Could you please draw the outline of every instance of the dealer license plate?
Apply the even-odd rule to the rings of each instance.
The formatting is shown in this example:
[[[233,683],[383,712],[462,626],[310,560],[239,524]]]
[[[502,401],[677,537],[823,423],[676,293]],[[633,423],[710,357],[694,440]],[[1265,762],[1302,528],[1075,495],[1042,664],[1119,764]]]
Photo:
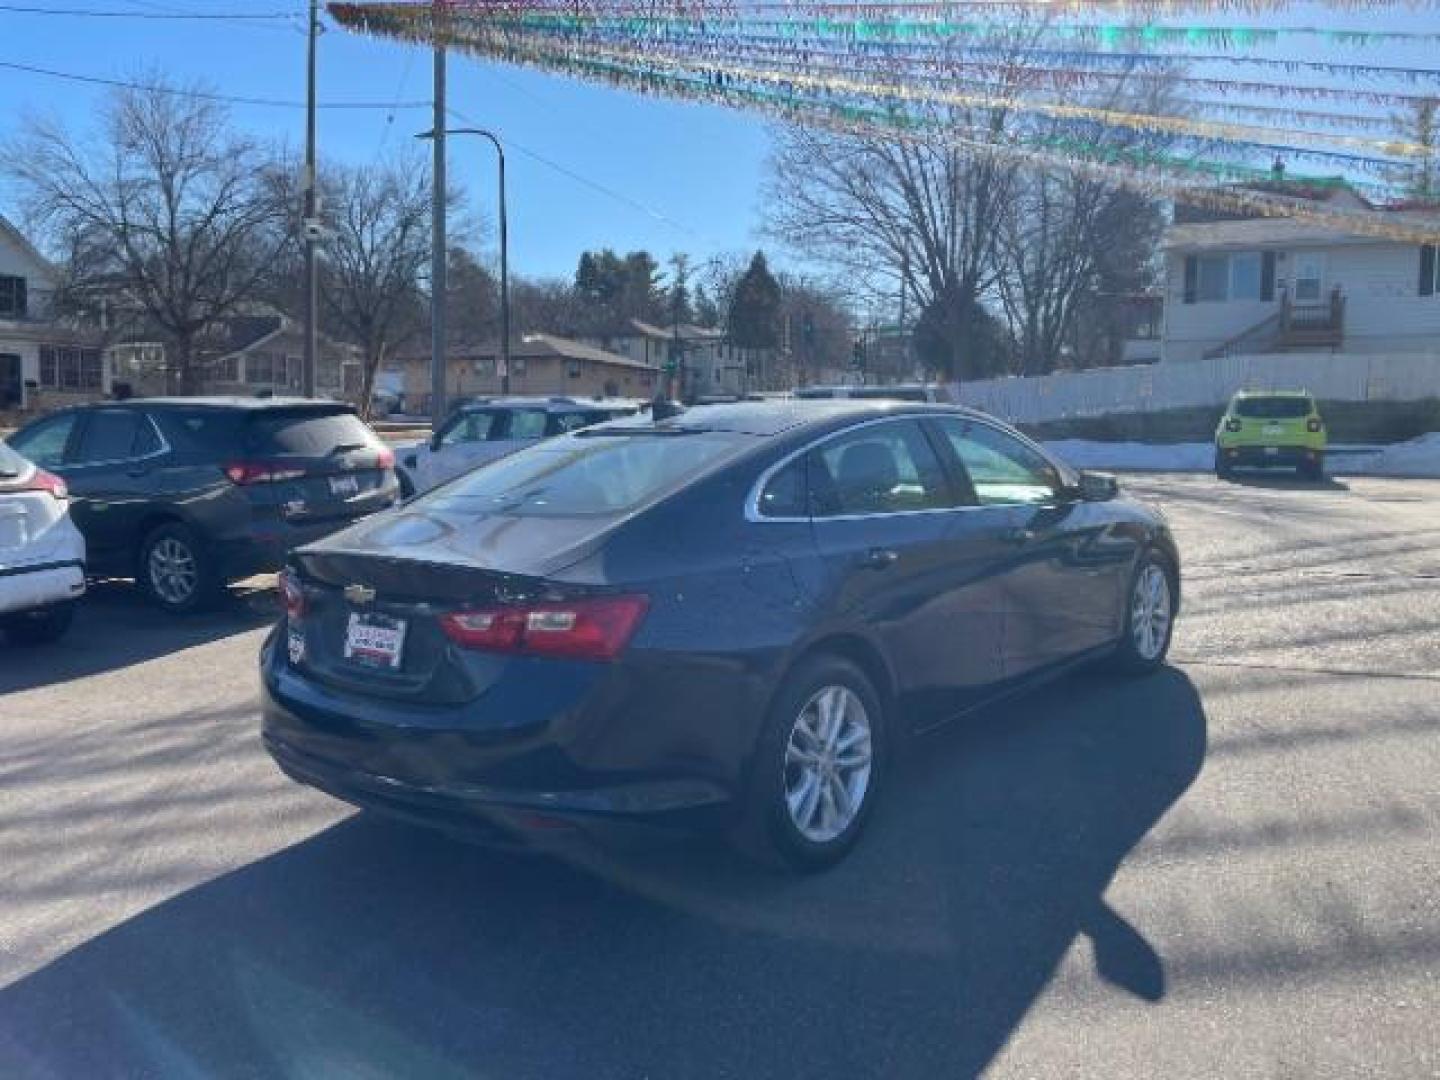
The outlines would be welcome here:
[[[395,671],[401,666],[407,621],[377,613],[352,612],[348,619],[343,653],[345,658],[361,665]]]

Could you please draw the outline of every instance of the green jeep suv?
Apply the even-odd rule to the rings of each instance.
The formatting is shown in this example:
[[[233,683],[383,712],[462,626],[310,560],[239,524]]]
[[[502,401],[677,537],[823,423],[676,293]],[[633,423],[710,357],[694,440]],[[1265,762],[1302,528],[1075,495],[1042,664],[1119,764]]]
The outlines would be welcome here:
[[[1302,476],[1317,480],[1323,476],[1326,441],[1326,430],[1313,397],[1305,391],[1242,391],[1234,395],[1216,429],[1215,469],[1217,476],[1225,478],[1238,466],[1295,468]]]

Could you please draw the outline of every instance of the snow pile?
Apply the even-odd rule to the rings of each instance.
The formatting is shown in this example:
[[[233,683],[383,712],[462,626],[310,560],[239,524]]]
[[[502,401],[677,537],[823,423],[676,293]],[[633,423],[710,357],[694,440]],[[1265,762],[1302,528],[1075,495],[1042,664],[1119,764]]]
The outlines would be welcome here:
[[[1132,442],[1102,442],[1086,440],[1058,440],[1045,443],[1046,448],[1073,467],[1122,471],[1163,471],[1182,472],[1211,471],[1214,464],[1214,448],[1212,443],[1155,444]],[[1405,442],[1383,446],[1331,446],[1327,453],[1326,470],[1329,474],[1440,478],[1440,431]]]

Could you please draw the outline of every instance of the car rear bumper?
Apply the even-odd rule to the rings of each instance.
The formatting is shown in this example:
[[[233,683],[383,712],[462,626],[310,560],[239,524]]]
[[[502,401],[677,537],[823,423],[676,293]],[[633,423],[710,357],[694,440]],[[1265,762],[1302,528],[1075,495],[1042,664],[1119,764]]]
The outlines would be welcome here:
[[[534,696],[549,712],[545,716],[516,717],[514,696],[505,694],[507,716],[487,728],[485,699],[464,707],[416,706],[357,698],[299,675],[273,645],[273,636],[262,651],[263,743],[285,774],[349,803],[487,843],[506,844],[553,840],[568,831],[610,839],[718,828],[729,820],[731,797],[725,783],[668,764],[643,747],[597,749],[577,732],[606,729],[605,713],[625,705],[601,692],[557,710],[553,698]],[[606,759],[602,768],[589,759],[596,754]]]
[[[83,562],[77,559],[4,568],[0,568],[0,614],[32,610],[77,599],[85,592],[85,571]]]
[[[332,519],[314,523],[296,525],[277,521],[262,521],[251,523],[243,533],[224,537],[214,542],[212,548],[219,561],[224,577],[232,580],[280,570],[290,552],[296,548],[324,538],[362,519],[367,514],[353,517]]]
[[[1218,452],[1227,464],[1242,467],[1293,467],[1318,464],[1324,460],[1324,450],[1297,446],[1264,447],[1256,445],[1220,447]]]

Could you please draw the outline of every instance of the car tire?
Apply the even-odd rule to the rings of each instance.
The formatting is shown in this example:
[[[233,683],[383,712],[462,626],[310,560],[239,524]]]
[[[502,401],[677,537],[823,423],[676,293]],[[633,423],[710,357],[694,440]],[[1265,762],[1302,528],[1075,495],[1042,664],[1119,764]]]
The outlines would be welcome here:
[[[1214,467],[1216,477],[1220,479],[1229,479],[1233,471],[1231,467],[1227,464],[1222,451],[1218,445],[1215,450]]]
[[[73,621],[76,604],[72,602],[66,602],[6,616],[0,621],[0,627],[12,644],[31,646],[47,644],[57,641],[68,631]]]
[[[756,745],[744,815],[735,839],[743,851],[763,862],[793,871],[814,872],[839,862],[859,840],[876,800],[887,756],[886,717],[880,696],[861,668],[838,656],[820,655],[806,659],[791,672],[777,692]]]
[[[225,583],[218,575],[214,560],[195,531],[183,524],[173,523],[157,527],[146,536],[141,548],[137,577],[140,586],[153,603],[172,614],[187,614],[203,610],[213,605],[223,591]]]
[[[1153,552],[1147,552],[1140,559],[1132,576],[1125,597],[1124,631],[1113,658],[1113,666],[1120,671],[1133,674],[1146,674],[1164,665],[1172,639],[1176,610],[1176,575],[1173,567],[1167,560]]]
[[[1323,457],[1313,462],[1307,462],[1299,466],[1297,470],[1301,477],[1308,480],[1318,482],[1324,479],[1324,461]]]

